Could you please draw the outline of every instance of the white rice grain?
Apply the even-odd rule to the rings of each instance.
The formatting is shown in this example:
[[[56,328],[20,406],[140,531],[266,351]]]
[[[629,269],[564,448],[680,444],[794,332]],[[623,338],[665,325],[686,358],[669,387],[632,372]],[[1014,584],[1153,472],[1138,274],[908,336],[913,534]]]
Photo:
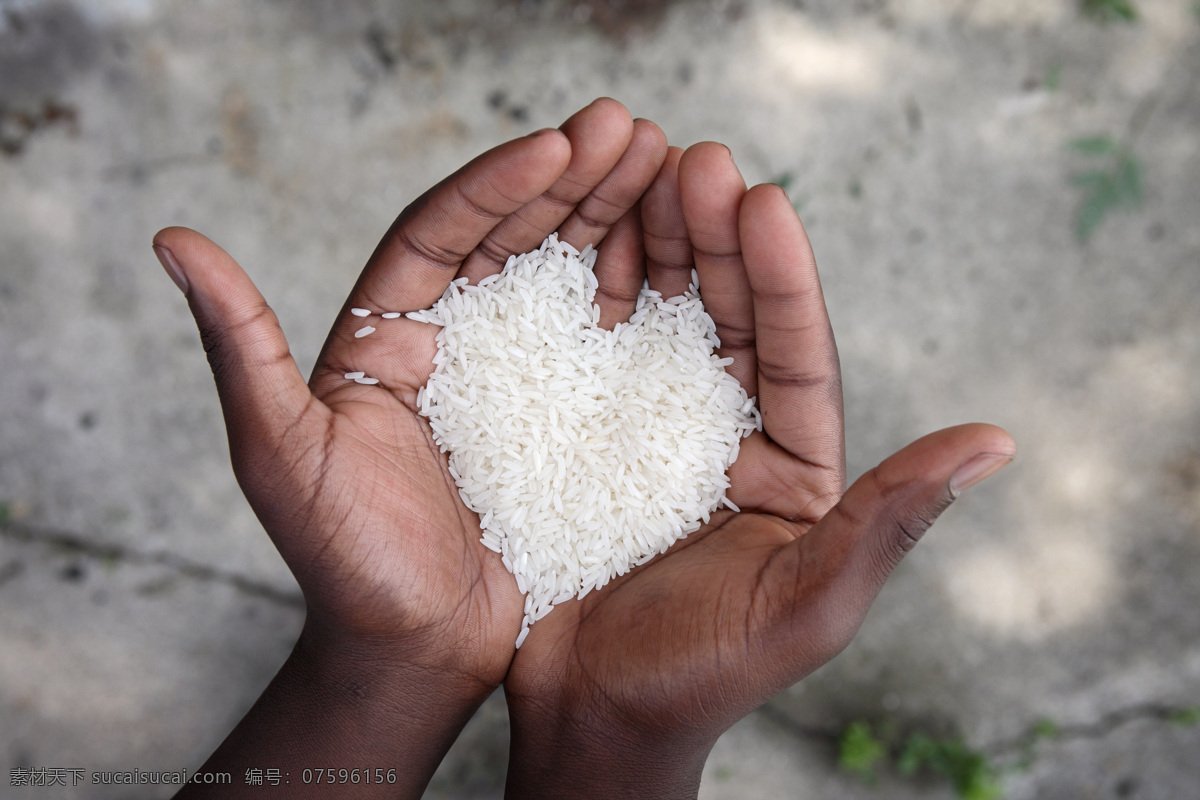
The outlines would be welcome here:
[[[465,504],[481,516],[482,544],[497,552],[527,598],[517,648],[524,642],[531,624],[571,597],[581,598],[660,553],[708,521],[719,507],[737,508],[725,495],[730,483],[725,474],[739,451],[740,440],[762,426],[755,402],[725,369],[732,359],[718,357],[715,325],[700,301],[695,270],[687,293],[668,299],[644,287],[631,320],[609,332],[597,327],[595,251],[589,246],[581,253],[551,235],[537,251],[509,258],[503,270],[473,286],[457,278],[431,309],[408,313],[407,318],[440,325],[434,373],[416,397],[420,413],[428,418],[436,445],[449,455],[449,468]]]

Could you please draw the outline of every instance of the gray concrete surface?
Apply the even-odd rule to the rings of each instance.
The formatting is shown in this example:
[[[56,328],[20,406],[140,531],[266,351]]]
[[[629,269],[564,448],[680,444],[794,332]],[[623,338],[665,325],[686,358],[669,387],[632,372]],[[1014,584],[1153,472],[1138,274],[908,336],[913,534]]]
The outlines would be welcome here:
[[[1003,768],[1006,798],[1187,798],[1200,791],[1200,729],[1181,712],[1200,705],[1200,221],[1200,11],[1188,0],[1137,0],[1138,23],[1101,25],[1081,18],[1076,2],[1021,0],[746,0],[726,2],[349,1],[0,0],[0,568],[0,797],[158,798],[169,791],[12,789],[8,770],[24,766],[130,769],[195,769],[250,704],[285,657],[302,619],[295,584],[239,493],[229,468],[218,405],[190,317],[148,248],[157,227],[183,223],[208,233],[243,262],[277,311],[305,370],[364,259],[394,215],[422,190],[485,147],[561,119],[600,94],[662,124],[673,143],[725,140],[752,183],[787,176],[816,248],[845,372],[849,465],[855,475],[924,431],[977,418],[1007,426],[1022,449],[1017,464],[961,501],[902,566],[847,653],[731,730],[712,752],[702,798],[954,797],[947,781],[881,769],[873,785],[837,769],[836,737],[851,721],[868,721],[897,743],[912,731],[960,736]],[[1080,195],[1068,178],[1090,164],[1066,143],[1095,133],[1129,138],[1145,180],[1141,207],[1110,214],[1086,244],[1072,232]],[[430,798],[498,798],[507,749],[503,702],[494,697],[467,730],[427,792]],[[1053,720],[1057,735],[1026,748],[1040,720]]]

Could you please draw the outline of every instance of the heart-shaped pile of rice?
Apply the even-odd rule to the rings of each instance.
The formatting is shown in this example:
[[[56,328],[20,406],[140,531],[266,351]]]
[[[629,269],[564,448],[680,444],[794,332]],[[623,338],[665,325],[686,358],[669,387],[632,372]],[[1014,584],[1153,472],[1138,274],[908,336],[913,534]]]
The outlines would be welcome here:
[[[762,425],[753,400],[723,368],[733,360],[717,358],[715,326],[699,298],[696,272],[687,294],[664,300],[659,293],[643,288],[631,319],[610,332],[597,325],[595,252],[589,245],[581,253],[552,234],[537,251],[511,257],[501,273],[472,286],[457,278],[433,307],[407,316],[441,326],[434,372],[418,395],[419,412],[427,417],[466,505],[481,516],[482,543],[499,554],[527,598],[518,648],[532,623],[546,615],[555,604],[584,595],[651,558],[696,529],[726,500],[727,470],[737,457],[740,439]]]

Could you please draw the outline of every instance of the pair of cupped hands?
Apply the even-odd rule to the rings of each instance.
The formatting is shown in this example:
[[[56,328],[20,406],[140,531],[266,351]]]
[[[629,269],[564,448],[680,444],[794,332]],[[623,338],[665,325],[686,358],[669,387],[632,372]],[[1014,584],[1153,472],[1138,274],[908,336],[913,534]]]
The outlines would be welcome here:
[[[220,796],[259,795],[268,787],[242,785],[245,769],[280,769],[287,795],[418,797],[457,734],[483,700],[503,684],[511,721],[509,797],[695,797],[705,759],[719,735],[762,702],[827,662],[849,643],[890,572],[958,493],[1010,462],[1015,446],[1005,431],[983,424],[962,425],[926,436],[886,459],[846,489],[842,401],[838,358],[810,244],[785,191],[771,184],[747,188],[726,146],[712,143],[670,148],[661,129],[603,98],[552,128],[495,147],[434,187],[403,211],[377,247],[335,322],[308,383],[299,371],[275,315],[242,269],[218,246],[187,228],[165,228],[153,240],[160,261],[187,296],[216,380],[238,483],[304,592],[308,613],[296,648],[264,694],[202,769],[233,773]],[[667,298],[685,291],[694,267],[732,373],[758,402],[765,428],[746,439],[729,473],[737,513],[726,511],[660,556],[580,600],[567,601],[534,625],[521,650],[514,650],[524,599],[498,556],[480,544],[479,517],[465,507],[415,400],[432,370],[435,328],[401,317],[361,339],[353,334],[366,323],[348,309],[407,312],[431,306],[456,277],[478,280],[500,270],[509,255],[534,249],[553,231],[576,248],[601,244],[596,270],[602,326],[628,319],[644,279]],[[344,780],[303,783],[303,769],[346,770]],[[362,386],[343,377],[362,370],[380,383]],[[192,785],[180,796],[205,795],[206,787]]]

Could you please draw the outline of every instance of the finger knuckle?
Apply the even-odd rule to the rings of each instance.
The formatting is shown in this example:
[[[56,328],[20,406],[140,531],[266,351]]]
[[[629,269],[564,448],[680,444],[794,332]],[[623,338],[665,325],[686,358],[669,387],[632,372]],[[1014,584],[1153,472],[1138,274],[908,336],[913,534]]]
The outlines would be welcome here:
[[[735,349],[739,350],[754,349],[756,344],[756,336],[753,328],[717,323],[716,328],[716,333],[723,349]]]
[[[620,216],[620,210],[615,208],[609,202],[593,197],[590,202],[585,201],[575,208],[573,215],[578,223],[589,231],[597,231],[606,230],[613,225]],[[608,214],[603,213],[603,206],[608,206]]]
[[[436,244],[432,244],[414,236],[403,226],[396,234],[401,247],[417,259],[440,269],[457,269],[467,254]]]

